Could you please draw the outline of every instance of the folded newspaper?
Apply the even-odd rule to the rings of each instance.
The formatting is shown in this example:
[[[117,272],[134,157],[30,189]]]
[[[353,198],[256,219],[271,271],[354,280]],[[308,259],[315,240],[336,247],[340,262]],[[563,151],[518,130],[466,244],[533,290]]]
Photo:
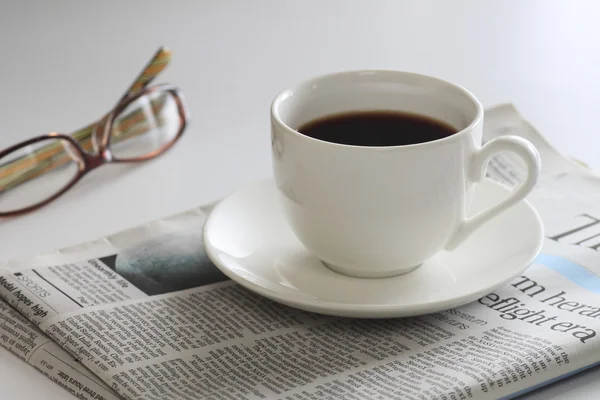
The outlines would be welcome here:
[[[226,278],[203,253],[202,226],[211,204],[90,242],[24,261],[5,261],[0,268],[0,343],[82,399],[143,399],[147,400],[230,399],[469,399],[514,398],[533,389],[600,363],[600,188],[600,177],[560,155],[508,104],[486,111],[484,140],[507,134],[523,136],[533,142],[542,154],[543,172],[536,190],[528,197],[544,219],[546,234],[544,249],[532,265],[511,283],[466,306],[412,318],[369,320],[322,316],[283,306],[254,294]],[[490,163],[487,176],[514,187],[525,171],[518,158],[504,153]]]

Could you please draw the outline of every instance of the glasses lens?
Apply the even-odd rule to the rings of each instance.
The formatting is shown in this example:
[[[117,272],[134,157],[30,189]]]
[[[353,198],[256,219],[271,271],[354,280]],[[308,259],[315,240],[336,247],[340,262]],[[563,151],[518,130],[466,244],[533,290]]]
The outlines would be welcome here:
[[[19,148],[0,159],[0,213],[6,213],[20,210],[39,203],[59,192],[73,180],[79,171],[79,158],[78,153],[69,142],[63,139],[52,138]]]
[[[176,137],[181,127],[182,120],[176,99],[171,92],[164,91],[160,92],[152,92],[137,99],[130,104],[116,117],[112,127],[110,142],[110,149],[114,158],[122,160],[133,159],[150,155],[173,141]]]

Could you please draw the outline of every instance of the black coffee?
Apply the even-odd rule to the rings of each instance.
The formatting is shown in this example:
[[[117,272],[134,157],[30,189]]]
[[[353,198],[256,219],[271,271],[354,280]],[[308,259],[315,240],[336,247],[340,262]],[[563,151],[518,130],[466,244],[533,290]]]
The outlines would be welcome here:
[[[369,111],[367,112],[354,112],[328,116],[302,125],[297,130],[304,135],[325,141],[349,145],[368,146],[392,146],[416,144],[435,140],[447,137],[458,131],[446,123],[416,114],[387,111]]]

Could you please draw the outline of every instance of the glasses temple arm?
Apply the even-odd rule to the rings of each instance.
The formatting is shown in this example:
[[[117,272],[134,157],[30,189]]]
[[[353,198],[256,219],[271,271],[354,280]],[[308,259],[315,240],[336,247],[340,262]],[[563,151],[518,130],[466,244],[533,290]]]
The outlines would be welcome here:
[[[118,103],[122,102],[125,98],[138,92],[147,86],[151,82],[167,67],[171,59],[171,51],[165,47],[160,47],[132,83],[119,100]]]

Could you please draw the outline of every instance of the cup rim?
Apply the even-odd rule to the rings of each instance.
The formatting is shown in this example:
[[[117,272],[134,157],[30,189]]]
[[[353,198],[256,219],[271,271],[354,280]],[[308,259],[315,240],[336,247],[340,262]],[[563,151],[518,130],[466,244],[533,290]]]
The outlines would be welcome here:
[[[343,148],[367,149],[380,151],[391,150],[412,149],[436,146],[441,144],[454,142],[474,129],[483,119],[484,111],[481,102],[466,88],[456,83],[436,76],[423,74],[409,71],[388,69],[359,69],[357,70],[348,70],[324,74],[312,77],[299,82],[293,86],[281,90],[272,101],[270,109],[271,119],[286,131],[291,134],[302,138],[311,141],[334,147]],[[301,133],[284,122],[279,114],[278,109],[282,102],[293,95],[294,91],[301,87],[315,84],[321,81],[343,76],[364,75],[366,74],[373,75],[404,75],[434,81],[440,84],[446,85],[458,90],[474,104],[476,111],[475,116],[466,127],[451,135],[446,137],[430,141],[405,145],[383,146],[365,146],[339,143],[327,141],[308,136]]]

